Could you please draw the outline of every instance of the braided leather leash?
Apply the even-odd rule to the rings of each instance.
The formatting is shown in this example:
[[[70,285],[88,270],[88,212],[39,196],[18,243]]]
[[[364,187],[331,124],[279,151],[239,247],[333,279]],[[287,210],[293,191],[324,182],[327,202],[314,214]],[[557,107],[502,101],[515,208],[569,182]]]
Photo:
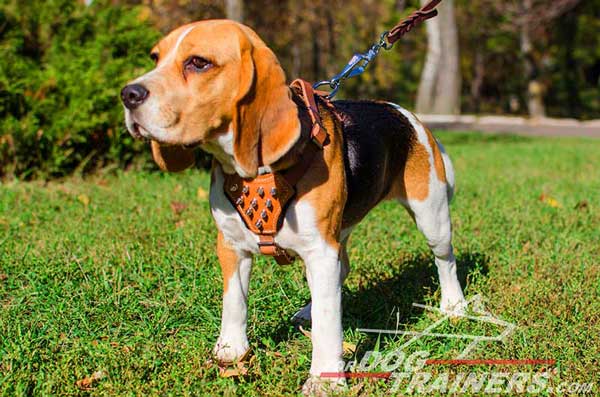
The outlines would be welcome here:
[[[418,24],[434,17],[438,15],[438,12],[435,8],[440,4],[442,0],[432,0],[423,7],[409,15],[408,17],[400,22],[391,29],[387,35],[387,40],[390,44],[394,44],[398,40],[405,34],[411,31]]]

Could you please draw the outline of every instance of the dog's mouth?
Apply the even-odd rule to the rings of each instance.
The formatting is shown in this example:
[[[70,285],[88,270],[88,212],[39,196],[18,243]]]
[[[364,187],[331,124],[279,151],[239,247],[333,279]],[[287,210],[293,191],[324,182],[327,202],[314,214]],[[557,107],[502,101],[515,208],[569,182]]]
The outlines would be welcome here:
[[[137,139],[146,139],[149,135],[148,131],[142,127],[139,123],[135,122],[134,122],[130,131],[132,136]]]
[[[204,142],[202,139],[197,140],[187,143],[182,144],[180,143],[176,144],[172,142],[165,142],[152,136],[149,130],[147,129],[139,123],[134,121],[128,129],[130,133],[135,139],[146,140],[155,140],[161,144],[170,145],[179,145],[187,149],[193,149],[202,146]]]

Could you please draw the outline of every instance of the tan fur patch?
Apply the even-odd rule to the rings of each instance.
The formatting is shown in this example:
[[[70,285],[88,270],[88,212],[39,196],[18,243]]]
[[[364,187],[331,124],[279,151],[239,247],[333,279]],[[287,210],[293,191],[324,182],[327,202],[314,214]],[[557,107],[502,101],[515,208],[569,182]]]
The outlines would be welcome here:
[[[307,199],[315,210],[316,225],[322,236],[332,248],[336,249],[340,247],[339,239],[342,223],[344,206],[347,198],[343,153],[343,141],[341,129],[329,112],[321,112],[322,122],[329,135],[329,142],[324,148],[322,154],[318,154],[314,160],[313,164],[298,184],[297,188],[299,200]]]
[[[225,294],[228,289],[228,285],[231,278],[237,269],[238,267],[238,258],[236,253],[231,247],[224,239],[222,232],[219,231],[218,235],[217,244],[217,253],[220,264],[222,270],[223,284],[223,293]]]
[[[424,145],[418,142],[414,142],[409,153],[405,166],[403,177],[404,185],[404,189],[400,191],[400,196],[407,199],[412,199],[422,201],[428,197],[429,191],[430,160],[428,151]]]
[[[442,156],[438,145],[433,135],[429,129],[425,127],[426,132],[428,137],[429,145],[431,146],[434,160],[434,165],[437,177],[441,182],[445,183],[447,182],[446,177],[445,168]]]

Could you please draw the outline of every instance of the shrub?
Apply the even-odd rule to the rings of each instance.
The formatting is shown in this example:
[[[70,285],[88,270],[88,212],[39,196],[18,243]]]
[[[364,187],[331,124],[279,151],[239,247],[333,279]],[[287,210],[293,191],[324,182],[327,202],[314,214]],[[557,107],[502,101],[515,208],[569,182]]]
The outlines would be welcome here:
[[[0,0],[0,176],[37,177],[59,177],[74,171],[85,172],[112,163],[125,167],[135,162],[142,163],[149,158],[146,144],[134,140],[125,132],[122,107],[119,102],[119,91],[126,81],[152,67],[147,53],[160,34],[147,23],[138,9],[109,5],[109,1],[96,1],[89,7],[71,0],[22,0],[12,1]]]

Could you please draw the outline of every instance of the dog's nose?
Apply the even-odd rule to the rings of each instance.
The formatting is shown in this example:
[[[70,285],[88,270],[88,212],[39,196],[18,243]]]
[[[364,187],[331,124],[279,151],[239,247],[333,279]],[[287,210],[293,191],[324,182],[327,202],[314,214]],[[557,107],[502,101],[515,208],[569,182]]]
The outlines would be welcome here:
[[[124,104],[128,109],[132,110],[136,108],[142,104],[149,95],[149,91],[143,86],[139,84],[132,84],[124,87],[121,92],[121,98]]]

